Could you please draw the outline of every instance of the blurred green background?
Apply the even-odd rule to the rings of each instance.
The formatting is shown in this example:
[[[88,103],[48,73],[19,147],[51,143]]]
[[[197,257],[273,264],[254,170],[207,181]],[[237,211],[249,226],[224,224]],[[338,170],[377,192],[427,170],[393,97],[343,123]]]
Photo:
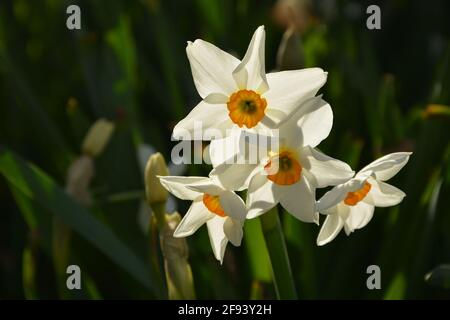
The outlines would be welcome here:
[[[300,223],[284,212],[281,216],[299,298],[358,298],[381,299],[450,298],[450,90],[449,2],[392,0],[381,2],[382,30],[368,30],[366,8],[374,1],[298,0],[275,1],[261,0],[124,1],[1,0],[0,9],[0,298],[37,299],[165,298],[164,278],[161,274],[161,259],[154,232],[147,230],[148,213],[142,207],[144,185],[138,149],[157,150],[170,159],[172,127],[200,100],[194,86],[185,52],[186,41],[202,38],[242,58],[254,30],[264,23],[266,30],[266,70],[287,69],[318,66],[329,72],[328,80],[321,92],[333,108],[335,121],[331,135],[319,147],[329,155],[348,162],[356,170],[383,154],[398,151],[414,151],[411,161],[391,182],[408,194],[400,206],[377,209],[371,224],[348,237],[342,234],[325,247],[317,247],[315,242],[319,229],[316,225]],[[192,267],[197,298],[275,298],[270,267],[258,219],[246,222],[244,244],[238,248],[229,245],[222,267],[213,257],[205,227],[189,238],[189,260]],[[92,202],[81,204],[65,193],[68,168],[79,155],[83,139],[90,126],[100,117],[115,122],[115,131],[103,153],[95,158],[95,175],[89,186]],[[66,276],[57,261],[80,265],[82,272],[82,290],[64,290]],[[72,3],[81,7],[82,31],[71,31],[66,28],[66,9]],[[380,265],[382,290],[368,290],[366,268],[373,264]],[[200,165],[173,169],[178,175],[207,175],[210,167]],[[169,206],[184,214],[189,202],[173,203]],[[70,233],[70,244],[60,251]]]

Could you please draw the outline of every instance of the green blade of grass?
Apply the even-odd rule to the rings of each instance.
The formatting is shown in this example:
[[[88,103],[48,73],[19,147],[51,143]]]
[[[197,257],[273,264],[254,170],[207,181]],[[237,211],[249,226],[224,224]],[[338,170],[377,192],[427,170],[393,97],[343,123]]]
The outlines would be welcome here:
[[[52,179],[39,169],[33,165],[28,163],[13,153],[4,149],[0,149],[0,172],[13,186],[19,190],[26,196],[38,202],[43,208],[62,219],[67,225],[97,248],[118,265],[120,266],[144,286],[153,292],[155,295],[159,296],[159,289],[155,286],[147,267],[112,231],[98,220],[86,209],[70,198]]]

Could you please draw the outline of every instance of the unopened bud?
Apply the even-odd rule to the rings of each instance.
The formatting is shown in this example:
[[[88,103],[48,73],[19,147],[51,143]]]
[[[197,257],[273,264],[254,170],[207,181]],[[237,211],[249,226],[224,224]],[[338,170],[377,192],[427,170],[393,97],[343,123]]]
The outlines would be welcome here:
[[[66,192],[72,196],[76,200],[81,203],[88,206],[91,202],[91,198],[88,189],[90,182],[94,175],[94,164],[92,158],[88,156],[84,155],[74,161],[68,169],[66,187]]]
[[[101,153],[108,142],[113,132],[114,128],[114,124],[110,121],[103,119],[99,119],[91,126],[89,130],[84,139],[82,146],[82,152],[93,157],[97,156]]]
[[[160,203],[165,203],[168,198],[168,192],[161,184],[157,176],[165,176],[169,174],[169,172],[164,158],[161,153],[154,153],[149,159],[146,166],[145,173],[145,185],[147,201],[151,206]]]
[[[188,246],[185,238],[174,238],[172,234],[181,220],[181,216],[176,212],[174,214],[165,214],[165,225],[160,235],[160,242],[164,260],[169,299],[195,299],[195,293],[192,272],[188,259]]]

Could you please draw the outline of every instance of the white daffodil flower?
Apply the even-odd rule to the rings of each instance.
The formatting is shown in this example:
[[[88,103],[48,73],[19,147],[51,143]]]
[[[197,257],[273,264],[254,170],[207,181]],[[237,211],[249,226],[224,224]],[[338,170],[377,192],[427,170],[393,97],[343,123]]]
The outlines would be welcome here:
[[[189,42],[186,49],[196,88],[203,100],[182,120],[174,127],[173,136],[177,139],[193,139],[195,123],[201,123],[203,130],[214,129],[220,132],[222,138],[226,136],[226,130],[234,128],[257,128],[261,123],[264,128],[274,128],[287,118],[302,102],[314,96],[326,81],[327,73],[318,68],[278,72],[265,74],[265,34],[264,27],[260,26],[255,32],[244,57],[241,61],[226,52],[207,42],[199,39],[194,42]],[[216,137],[203,137],[203,140],[210,140]]]
[[[342,183],[351,178],[355,174],[346,163],[332,158],[314,148],[328,136],[332,126],[333,118],[331,106],[319,97],[314,97],[306,102],[285,122],[280,126],[278,131],[280,144],[278,148],[269,151],[259,164],[222,164],[213,169],[211,176],[217,175],[223,185],[234,190],[240,190],[248,187],[247,198],[247,206],[250,210],[246,218],[254,218],[268,211],[279,203],[289,212],[301,221],[318,223],[319,215],[315,208],[315,189]]]
[[[243,201],[237,194],[224,188],[217,179],[204,177],[191,177],[159,176],[161,184],[171,193],[182,200],[193,200],[192,204],[176,229],[174,233],[174,237],[185,237],[193,234],[194,232],[206,222],[211,244],[216,259],[222,263],[227,243],[229,241],[236,246],[240,246],[243,235],[243,225],[246,218],[247,210]]]
[[[343,228],[348,235],[357,229],[363,228],[372,218],[375,207],[387,207],[396,205],[401,202],[405,195],[402,191],[395,187],[384,182],[395,176],[409,160],[410,152],[399,152],[386,155],[378,159],[367,166],[357,173],[355,177],[349,181],[335,187],[324,195],[317,203],[316,207],[319,212],[327,215],[326,219],[319,233],[317,241],[317,245],[323,245],[333,240]]]

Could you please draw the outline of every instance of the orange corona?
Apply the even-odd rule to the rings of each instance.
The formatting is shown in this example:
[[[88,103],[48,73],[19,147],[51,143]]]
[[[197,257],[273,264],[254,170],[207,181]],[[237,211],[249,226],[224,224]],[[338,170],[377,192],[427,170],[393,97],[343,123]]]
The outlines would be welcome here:
[[[203,202],[207,209],[211,212],[219,216],[223,217],[227,216],[220,204],[220,200],[219,196],[215,196],[208,194],[205,193],[203,196]]]
[[[365,182],[362,188],[354,192],[348,192],[346,197],[344,200],[345,205],[354,206],[365,198],[369,192],[371,188],[371,184],[367,182]]]
[[[294,153],[290,151],[282,151],[276,156],[271,159],[264,168],[267,173],[267,178],[273,182],[279,185],[291,185],[297,183],[301,177],[302,167]],[[278,168],[273,166],[274,162],[278,162]]]
[[[229,112],[229,116],[232,121],[240,127],[245,125],[247,128],[251,128],[257,125],[264,117],[267,104],[266,100],[257,93],[251,90],[239,90],[231,95],[227,103],[227,107]]]

